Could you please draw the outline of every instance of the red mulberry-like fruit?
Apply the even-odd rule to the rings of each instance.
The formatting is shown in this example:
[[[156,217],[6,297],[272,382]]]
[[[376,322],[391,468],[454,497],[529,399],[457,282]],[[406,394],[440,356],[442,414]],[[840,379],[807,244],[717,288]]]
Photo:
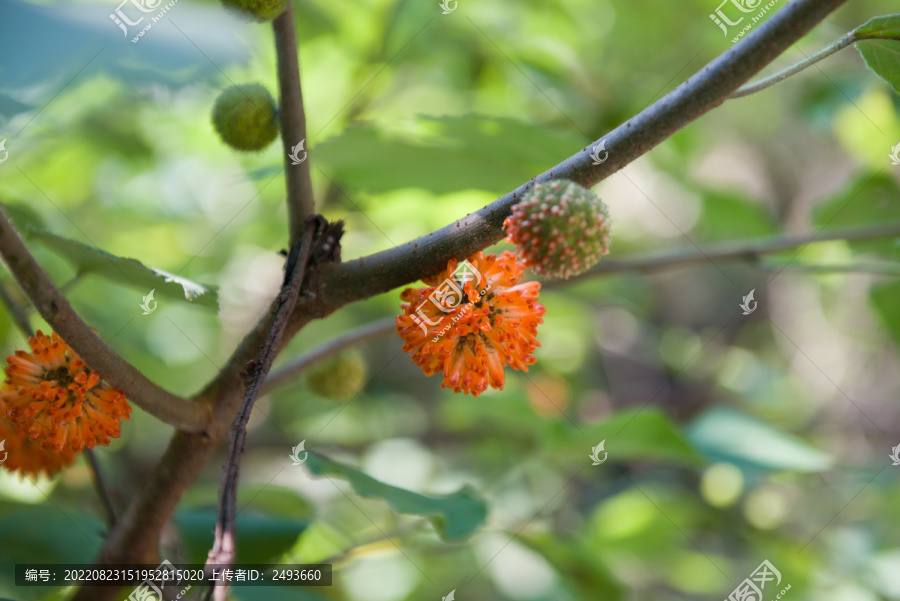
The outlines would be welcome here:
[[[564,278],[579,274],[591,268],[608,252],[611,223],[608,208],[592,191],[568,180],[561,179],[536,184],[520,202],[512,207],[512,214],[504,222],[508,242],[514,243],[526,266],[542,276]]]

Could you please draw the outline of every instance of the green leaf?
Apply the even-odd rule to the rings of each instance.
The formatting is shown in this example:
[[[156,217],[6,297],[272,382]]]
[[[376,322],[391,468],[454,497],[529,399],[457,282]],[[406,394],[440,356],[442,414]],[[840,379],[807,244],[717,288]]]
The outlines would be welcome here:
[[[73,510],[68,507],[63,508],[48,504],[38,505],[26,505],[0,502],[0,530],[3,534],[0,546],[0,564],[31,563],[85,563],[87,554],[92,555],[102,549],[104,527],[103,523],[89,515]]]
[[[855,29],[854,32],[858,37],[877,38],[900,39],[900,13],[875,17]]]
[[[310,520],[315,514],[315,509],[309,501],[298,494],[296,490],[272,484],[261,487],[251,484],[243,484],[238,487],[238,506],[252,509],[265,515],[289,518]],[[219,489],[218,485],[202,485],[196,484],[182,497],[181,508],[192,509],[217,506]]]
[[[95,274],[122,284],[129,284],[146,292],[156,290],[158,296],[176,300],[185,300],[199,305],[218,309],[217,287],[202,285],[158,269],[148,267],[134,259],[119,257],[93,247],[41,230],[29,230],[26,235],[37,239],[48,248],[69,260],[80,274]]]
[[[900,94],[900,14],[875,17],[855,30],[858,37],[867,39],[857,42],[856,46],[866,62],[869,68],[893,86],[896,91]]]
[[[308,524],[297,520],[263,515],[244,509],[236,518],[237,563],[268,563],[275,562],[294,545],[298,537],[306,528]],[[217,512],[216,508],[201,508],[199,509],[180,509],[175,516],[175,522],[179,531],[188,562],[203,563],[213,542],[213,533]]]
[[[900,282],[896,281],[890,281],[877,284],[871,288],[870,297],[876,313],[890,334],[895,344],[900,345],[900,301]]]
[[[469,189],[479,189],[497,193],[509,190],[552,166],[585,144],[586,140],[572,133],[508,119],[496,119],[469,115],[460,117],[421,117],[415,121],[415,134],[388,133],[371,123],[354,124],[340,134],[314,147],[315,159],[329,176],[355,187],[375,192],[381,192],[404,188],[421,188],[440,194]]]
[[[517,537],[518,541],[542,555],[577,593],[574,598],[587,599],[603,599],[607,601],[618,601],[624,598],[623,587],[605,562],[582,541],[561,539],[544,533],[522,534]]]
[[[699,219],[693,229],[703,241],[708,242],[734,240],[734,239],[760,237],[777,233],[777,227],[770,212],[763,206],[738,196],[725,193],[709,191],[703,194],[703,208]]]
[[[31,229],[43,229],[46,227],[42,215],[25,202],[13,201],[9,198],[5,198],[3,204],[3,210],[8,216],[13,225],[20,231],[27,231]]]
[[[882,174],[874,177],[867,175],[854,179],[833,197],[813,209],[813,224],[820,229],[828,229],[855,226],[882,224],[900,221],[900,203],[896,202],[900,194],[900,187],[892,177]],[[889,238],[878,239],[847,242],[853,251],[860,253],[869,253],[874,252],[889,256],[896,256],[895,243]],[[788,251],[788,256],[793,256],[797,251]]]
[[[688,437],[698,449],[704,452],[716,461],[727,461],[743,468],[779,471],[786,470],[801,472],[818,472],[827,470],[832,464],[831,456],[809,445],[801,439],[776,429],[754,418],[730,409],[715,408],[701,415],[688,429]]]
[[[15,503],[1,502],[0,507],[0,561],[4,573],[0,580],[0,597],[8,596],[19,601],[33,601],[44,599],[54,591],[59,591],[60,587],[15,587],[12,575],[12,565],[19,563],[77,564],[86,563],[102,549],[104,524],[90,515],[79,512],[64,504],[52,505],[48,503],[37,505],[24,505]]]
[[[454,541],[466,538],[476,531],[485,521],[487,513],[487,506],[470,487],[465,487],[449,496],[435,497],[426,496],[380,482],[357,470],[314,453],[310,452],[305,464],[313,475],[337,477],[348,481],[359,495],[366,498],[377,498],[385,500],[392,509],[399,513],[425,516],[434,526],[442,539]]]
[[[683,437],[674,423],[663,412],[649,408],[642,411],[637,410],[620,412],[603,423],[587,426],[580,426],[584,436],[572,437],[570,431],[563,436],[557,431],[555,440],[548,442],[548,449],[562,449],[569,453],[577,453],[590,465],[589,456],[591,449],[584,446],[584,439],[591,441],[593,446],[605,440],[604,449],[611,461],[634,461],[655,460],[693,464],[699,463],[701,457]]]
[[[314,509],[308,501],[292,489],[270,484],[265,486],[246,484],[238,487],[237,506],[242,509],[237,519],[238,553],[242,561],[264,563],[277,560],[295,544],[299,535],[305,531],[314,514]],[[175,520],[179,528],[189,560],[202,563],[212,543],[212,534],[218,500],[218,485],[196,485],[185,494]]]

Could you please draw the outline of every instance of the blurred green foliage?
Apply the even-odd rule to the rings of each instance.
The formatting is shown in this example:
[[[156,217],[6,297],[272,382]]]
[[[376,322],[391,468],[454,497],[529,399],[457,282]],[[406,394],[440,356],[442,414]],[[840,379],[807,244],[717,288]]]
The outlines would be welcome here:
[[[393,601],[443,597],[547,601],[723,599],[765,558],[780,569],[792,600],[900,600],[900,495],[887,454],[900,440],[897,408],[900,307],[896,278],[862,273],[780,273],[719,261],[650,275],[624,274],[545,290],[538,362],[527,374],[508,371],[505,388],[474,398],[452,394],[411,364],[394,335],[362,347],[370,376],[362,392],[341,405],[313,394],[302,378],[260,399],[253,414],[241,470],[238,525],[240,561],[334,562],[336,584],[328,589],[233,589],[234,599]],[[117,351],[168,390],[191,395],[213,376],[271,300],[281,283],[287,221],[279,144],[257,154],[234,154],[217,139],[209,120],[214,97],[228,85],[259,81],[278,96],[270,29],[236,20],[213,1],[181,1],[135,45],[108,18],[116,3],[8,0],[0,9],[0,133],[10,157],[0,167],[0,198],[19,229],[51,232],[27,240],[30,249],[80,314]],[[456,12],[442,16],[437,1],[385,0],[351,2],[295,1],[312,170],[319,210],[330,219],[345,218],[344,260],[392,247],[457,220],[593,142],[673,88],[731,45],[709,18],[715,1],[533,0],[512,4],[460,1]],[[721,241],[900,219],[899,173],[887,155],[900,140],[900,96],[847,50],[772,89],[719,107],[594,189],[612,209],[614,256]],[[83,459],[55,478],[33,484],[0,472],[0,595],[22,600],[63,598],[65,591],[13,587],[10,568],[15,562],[88,562],[103,541],[102,515]],[[136,408],[119,439],[97,453],[120,509],[142,489],[172,432]],[[210,544],[222,454],[218,454],[182,502],[162,542],[162,555],[172,561],[201,561]],[[218,303],[185,302],[182,286],[164,295],[165,283],[82,270],[85,248],[47,242],[52,234],[217,290]],[[400,311],[397,291],[344,309],[305,328],[283,351],[286,360],[360,324]],[[815,244],[776,255],[793,266],[898,261],[898,240]],[[897,10],[889,0],[851,1],[771,67],[773,71],[808,56],[870,18]],[[8,354],[26,343],[0,306],[0,340]],[[293,466],[288,454],[302,439],[314,452],[307,467]],[[743,317],[737,304],[753,288],[760,308]],[[158,310],[143,316],[139,303],[156,286]],[[591,466],[590,449],[603,440],[609,460]],[[0,280],[25,305],[7,271]]]

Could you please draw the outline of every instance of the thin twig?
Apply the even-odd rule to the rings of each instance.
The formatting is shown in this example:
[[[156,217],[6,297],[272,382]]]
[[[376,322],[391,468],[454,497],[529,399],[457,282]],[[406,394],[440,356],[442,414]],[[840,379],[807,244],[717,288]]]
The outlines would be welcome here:
[[[92,449],[85,449],[84,453],[91,471],[93,484],[98,497],[103,505],[107,520],[107,523],[110,528],[114,527],[117,521],[117,514],[98,461]]]
[[[890,276],[895,277],[900,276],[900,265],[896,264],[811,264],[793,263],[789,265],[774,263],[761,263],[758,268],[765,271],[782,271],[817,274],[856,273],[860,274]]]
[[[808,67],[838,52],[844,48],[858,41],[855,32],[850,32],[837,41],[812,55],[772,75],[758,81],[744,85],[728,98],[735,99],[747,96],[772,86],[802,71]]]
[[[308,144],[306,144],[306,123],[299,71],[299,63],[294,21],[293,2],[288,0],[286,10],[273,21],[280,95],[279,115],[286,173],[287,203],[289,215],[290,245],[293,246],[299,239],[304,229],[305,219],[315,212],[314,200],[310,176],[310,163],[308,159]],[[290,156],[294,147],[302,142],[304,150],[298,150],[296,156],[300,159],[306,159],[295,165]]]
[[[711,261],[757,260],[761,255],[814,243],[840,240],[853,241],[900,236],[900,221],[893,221],[874,226],[859,226],[840,228],[809,234],[778,235],[754,239],[709,244],[698,247],[682,247],[633,256],[605,259],[589,271],[564,281],[547,282],[543,285],[555,286],[601,275],[625,272],[645,273],[694,264],[705,264]]]
[[[14,230],[0,204],[0,254],[20,286],[39,313],[80,357],[114,387],[123,392],[127,398],[152,415],[164,422],[187,431],[200,432],[206,429],[210,416],[208,408],[202,404],[182,398],[163,389],[148,379],[137,369],[121,357],[90,328],[73,309],[28,250],[21,238]]]
[[[844,48],[860,41],[881,39],[900,40],[900,36],[890,32],[862,32],[855,30],[848,33],[835,42],[812,55],[772,75],[758,81],[747,84],[738,89],[729,99],[735,99],[747,96],[772,86],[802,71],[812,65],[838,52]]]
[[[390,317],[364,325],[317,347],[308,352],[289,361],[271,373],[264,383],[260,394],[264,394],[295,377],[313,365],[348,348],[382,337],[396,330],[396,317]]]
[[[246,436],[246,426],[263,382],[281,346],[281,341],[290,316],[294,309],[299,295],[309,261],[318,221],[315,217],[309,217],[306,223],[306,228],[301,240],[294,244],[286,266],[285,280],[278,298],[278,304],[269,334],[257,359],[249,371],[242,404],[234,421],[219,496],[219,505],[215,530],[214,545],[208,556],[207,565],[231,565],[236,557],[235,533],[236,529],[236,502],[239,461]],[[216,580],[213,588],[215,601],[227,601],[227,584],[221,585]]]
[[[34,334],[28,321],[27,317],[20,307],[13,299],[4,285],[0,282],[0,296],[5,304],[16,325],[26,338],[31,338]]]

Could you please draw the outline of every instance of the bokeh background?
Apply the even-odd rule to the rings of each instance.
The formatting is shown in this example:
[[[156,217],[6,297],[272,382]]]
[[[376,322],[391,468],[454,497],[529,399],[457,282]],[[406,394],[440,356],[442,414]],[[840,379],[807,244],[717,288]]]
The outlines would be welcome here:
[[[867,601],[900,599],[900,492],[889,454],[900,441],[897,407],[900,291],[897,239],[863,243],[829,242],[773,255],[761,263],[708,263],[645,274],[621,273],[547,288],[536,365],[526,374],[508,371],[505,389],[473,397],[453,394],[415,368],[392,333],[261,398],[251,421],[240,481],[239,561],[335,564],[335,585],[326,589],[232,589],[234,599],[385,601],[455,598],[549,601],[723,599],[766,558],[780,570],[790,600]],[[218,140],[209,121],[215,95],[232,83],[261,82],[277,96],[271,29],[236,18],[211,1],[181,0],[135,44],[109,20],[115,2],[0,1],[0,134],[10,155],[0,167],[0,198],[41,263],[87,322],[122,355],[169,390],[190,396],[213,376],[274,295],[281,281],[286,224],[280,143],[259,154],[237,155]],[[393,247],[452,222],[586,146],[653,102],[732,44],[710,20],[715,0],[656,1],[594,0],[459,1],[456,11],[443,16],[436,0],[295,1],[311,165],[319,212],[346,221],[344,260]],[[900,97],[850,48],[777,87],[723,105],[594,188],[614,216],[611,258],[722,241],[900,220],[900,171],[887,156],[900,139]],[[0,596],[21,600],[64,598],[65,590],[13,587],[11,565],[26,562],[88,562],[100,547],[104,526],[86,463],[81,459],[57,477],[31,482],[0,472]],[[438,497],[468,485],[489,507],[486,523],[466,540],[443,542],[425,518],[393,513],[384,500],[363,498],[338,478],[315,478],[287,456],[302,439],[312,449],[395,486]],[[166,297],[149,316],[138,306],[149,289],[85,270],[36,231],[47,231],[218,288],[219,310]],[[172,431],[136,408],[119,439],[97,453],[120,510],[141,489]],[[163,540],[162,555],[173,561],[203,561],[208,550],[222,461],[220,453],[188,493]],[[343,309],[303,330],[281,356],[284,361],[355,327],[399,313],[399,290]],[[897,10],[889,0],[852,0],[775,64],[786,67],[870,18]],[[6,355],[26,345],[5,308],[0,308],[0,348]],[[759,309],[745,317],[737,304],[753,288]],[[609,460],[593,467],[588,454],[603,439]],[[874,264],[880,268],[861,272],[807,267]],[[25,304],[6,269],[0,279]]]

